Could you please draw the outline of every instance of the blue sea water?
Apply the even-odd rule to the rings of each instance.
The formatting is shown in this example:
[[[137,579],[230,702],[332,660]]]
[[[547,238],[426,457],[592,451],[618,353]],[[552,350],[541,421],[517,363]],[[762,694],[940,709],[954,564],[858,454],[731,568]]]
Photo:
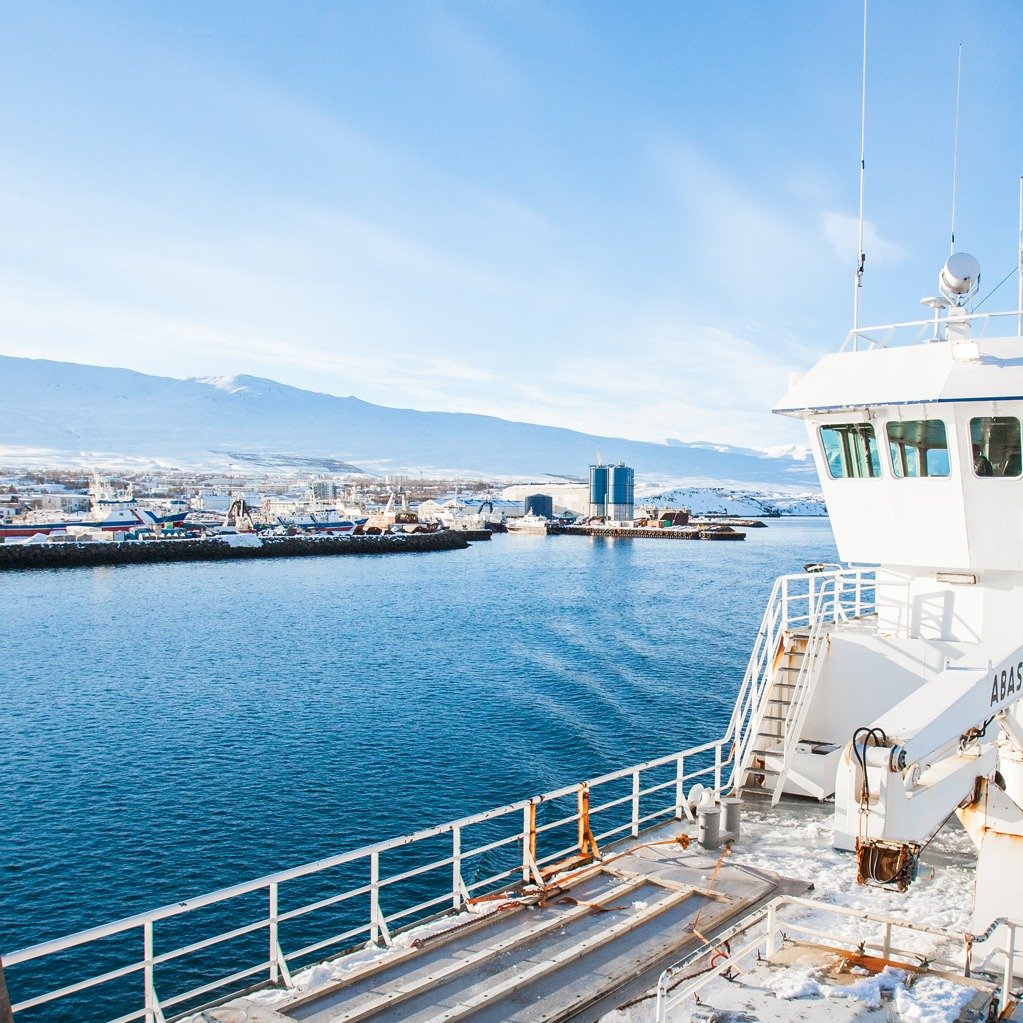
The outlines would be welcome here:
[[[0,953],[550,789],[714,738],[724,727],[774,577],[837,556],[826,520],[777,520],[739,544],[501,536],[462,551],[415,555],[139,566],[7,574],[1,579],[7,616],[0,723]],[[116,991],[69,1010],[47,1007],[26,1019],[100,1021],[129,1009]],[[7,976],[15,1002],[36,988],[79,980],[79,975],[44,976],[24,968]]]

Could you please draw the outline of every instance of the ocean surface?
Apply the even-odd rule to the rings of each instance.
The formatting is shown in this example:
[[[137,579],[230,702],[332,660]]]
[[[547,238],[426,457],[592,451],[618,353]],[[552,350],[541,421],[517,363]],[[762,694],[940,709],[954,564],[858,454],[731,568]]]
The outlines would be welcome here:
[[[827,521],[795,518],[749,532],[745,543],[705,543],[503,535],[465,550],[430,554],[98,568],[3,575],[5,628],[0,733],[0,953],[524,797],[718,737],[724,728],[774,576],[837,557]],[[87,1023],[128,1011],[124,991],[111,991],[64,1009],[49,1006],[24,1018]],[[72,956],[60,974],[14,968],[7,974],[13,1000],[86,976]]]

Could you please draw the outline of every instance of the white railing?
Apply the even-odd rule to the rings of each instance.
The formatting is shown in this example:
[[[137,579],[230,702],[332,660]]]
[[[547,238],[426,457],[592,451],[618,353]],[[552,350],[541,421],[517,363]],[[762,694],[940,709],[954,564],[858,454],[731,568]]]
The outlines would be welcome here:
[[[735,741],[727,790],[740,787],[752,756],[774,674],[784,655],[784,643],[795,633],[811,634],[824,625],[852,621],[875,613],[875,570],[871,568],[835,568],[813,573],[801,573],[782,576],[776,580],[761,623],[726,733],[726,739]]]
[[[840,351],[858,351],[946,340],[947,318],[934,316],[930,318],[854,329],[846,337]],[[955,324],[967,323],[973,326],[970,337],[976,339],[988,336],[1023,336],[1023,311],[1009,311],[994,313],[965,313],[962,319],[953,320]],[[1005,324],[1009,329],[1003,333],[992,333],[992,323],[1003,320],[1012,322]]]
[[[460,910],[473,898],[543,881],[542,870],[569,857],[599,855],[599,844],[637,835],[663,821],[693,819],[687,795],[697,780],[716,795],[734,788],[736,757],[760,700],[784,632],[812,627],[815,622],[841,622],[873,612],[873,570],[849,569],[781,577],[775,585],[726,734],[719,739],[478,814],[300,866],[0,956],[12,993],[21,985],[11,973],[36,962],[55,975],[67,974],[67,952],[96,950],[96,956],[80,955],[82,962],[110,961],[112,953],[101,943],[118,937],[141,951],[142,956],[83,979],[38,992],[12,1004],[15,1015],[128,979],[138,983],[138,1006],[110,1023],[162,1023],[168,1010],[179,1013],[265,983],[291,985],[291,970],[367,942],[390,946],[392,931]],[[254,962],[248,951],[231,955],[235,967],[241,958],[248,965],[225,974],[200,966],[203,983],[186,986],[166,974],[167,965],[193,963],[200,953],[259,936],[261,953]],[[317,913],[327,936],[286,950],[282,930]],[[232,916],[235,926],[199,936],[201,911],[215,907]],[[174,921],[197,920],[188,940],[158,951],[157,938],[173,941]],[[323,916],[340,908],[349,913],[348,925],[336,931]],[[435,893],[424,899],[401,893],[401,885],[410,883]],[[343,869],[360,876],[357,884],[331,879],[330,872]],[[302,897],[302,882],[316,880],[322,887],[315,898]],[[416,862],[388,873],[389,862],[411,856]],[[253,899],[262,907],[254,920],[252,915]]]
[[[240,989],[265,983],[291,985],[291,970],[301,964],[367,941],[389,946],[392,930],[461,909],[473,897],[544,881],[542,869],[571,857],[597,855],[601,842],[639,835],[642,830],[669,819],[692,818],[685,792],[699,779],[716,792],[721,790],[724,738],[482,813],[267,876],[0,956],[10,984],[11,970],[74,950],[101,949],[102,940],[134,934],[142,958],[15,1002],[13,1012],[17,1014],[134,976],[138,981],[138,1006],[112,1023],[161,1023],[170,1009],[181,1012]],[[262,932],[262,958],[226,975],[208,976],[202,984],[177,991],[166,977],[158,997],[157,972],[168,963],[182,963],[200,952]],[[258,897],[263,907],[261,917],[213,934],[193,934],[187,943],[157,952],[160,925],[215,905],[227,907],[238,899],[238,913],[252,909],[245,897]],[[359,899],[367,905],[350,927],[285,953],[280,932],[284,924]],[[283,910],[282,899],[300,881],[346,865],[359,868],[363,882]],[[399,904],[398,886],[413,879],[420,884],[427,879],[437,894],[409,905]],[[385,873],[387,858],[421,847],[421,862],[398,872]],[[504,853],[502,869],[485,868]],[[65,964],[53,969],[55,974],[67,969]]]
[[[892,940],[896,932],[908,931],[939,938],[941,944],[962,945],[964,958],[960,962],[933,954],[926,956],[927,967],[969,978],[971,970],[971,953],[973,945],[990,937],[999,922],[1007,925],[1000,993],[1000,1009],[1004,1010],[1012,997],[1013,964],[1016,951],[1015,926],[1004,920],[995,921],[983,935],[953,932],[914,923],[894,917],[824,903],[794,896],[779,896],[758,912],[706,943],[690,956],[662,972],[656,988],[656,1023],[666,1023],[668,1012],[692,998],[728,970],[742,970],[751,956],[759,956],[771,960],[779,946],[779,936],[783,941],[794,936],[821,939],[836,948],[856,951],[860,954],[877,953],[882,960],[908,963],[918,969],[922,960],[918,951],[895,947]],[[781,912],[787,906],[845,918],[853,918],[880,925],[871,936],[846,934],[811,926],[796,919],[782,919]],[[744,935],[743,944],[733,949],[732,940]],[[711,960],[711,969],[700,969],[704,960]]]

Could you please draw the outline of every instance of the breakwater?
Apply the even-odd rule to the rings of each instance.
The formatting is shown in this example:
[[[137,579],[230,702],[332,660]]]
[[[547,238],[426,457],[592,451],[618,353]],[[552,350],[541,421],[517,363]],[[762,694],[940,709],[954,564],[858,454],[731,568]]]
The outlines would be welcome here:
[[[0,544],[0,570],[63,568],[171,562],[304,557],[454,550],[467,548],[469,544],[466,533],[450,530],[435,533],[389,534],[374,536],[271,537],[260,538],[247,534],[211,538],[112,542],[68,542],[37,544]]]

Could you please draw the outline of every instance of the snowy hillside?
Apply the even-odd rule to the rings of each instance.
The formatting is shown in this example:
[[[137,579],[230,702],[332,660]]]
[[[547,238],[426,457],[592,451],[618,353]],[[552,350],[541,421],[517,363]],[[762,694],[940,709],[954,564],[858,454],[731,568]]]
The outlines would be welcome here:
[[[819,495],[811,492],[802,494],[764,492],[722,487],[677,487],[665,490],[653,487],[637,488],[637,503],[656,506],[687,507],[695,514],[717,513],[743,517],[756,517],[775,514],[805,516],[826,516],[827,512],[823,501]]]
[[[376,473],[414,471],[512,477],[537,474],[584,474],[598,447],[607,459],[627,462],[641,474],[694,484],[724,481],[779,486],[790,492],[817,488],[814,465],[795,451],[769,453],[720,445],[636,442],[476,415],[417,411],[373,405],[353,397],[338,397],[301,390],[269,380],[245,376],[183,380],[150,376],[126,370],[0,356],[0,465],[163,466],[189,468],[276,468],[344,471],[351,465]]]

